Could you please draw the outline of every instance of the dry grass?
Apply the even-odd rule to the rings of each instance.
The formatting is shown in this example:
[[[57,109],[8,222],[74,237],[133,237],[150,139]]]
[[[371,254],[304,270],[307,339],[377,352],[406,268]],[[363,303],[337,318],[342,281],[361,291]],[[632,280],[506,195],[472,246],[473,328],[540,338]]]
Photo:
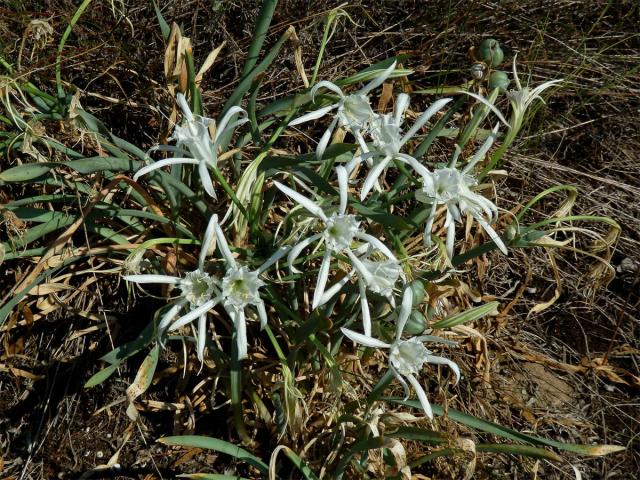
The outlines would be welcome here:
[[[405,0],[372,7],[368,2],[351,1],[346,9],[358,25],[345,21],[329,45],[321,78],[343,77],[362,66],[403,51],[415,54],[406,64],[416,71],[414,87],[428,87],[443,81],[453,84],[466,78],[468,48],[484,36],[499,38],[510,58],[517,50],[520,70],[534,83],[559,76],[567,80],[538,113],[502,167],[510,174],[498,187],[500,206],[509,210],[549,186],[568,183],[579,187],[575,212],[611,216],[624,227],[611,262],[619,275],[609,284],[593,289],[592,260],[567,252],[554,252],[563,289],[554,306],[533,315],[530,309],[553,296],[557,281],[542,249],[519,251],[507,258],[496,255],[467,269],[465,281],[487,298],[494,296],[511,307],[508,315],[476,323],[476,339],[467,332],[466,350],[455,358],[469,377],[455,392],[434,391],[434,400],[517,429],[567,441],[627,444],[627,452],[599,459],[569,458],[589,479],[629,478],[640,469],[637,435],[639,430],[638,377],[640,282],[640,172],[639,111],[640,9],[636,2],[426,2]],[[74,299],[73,310],[61,310],[31,325],[27,323],[3,326],[0,365],[0,445],[7,478],[73,478],[110,458],[129,434],[131,439],[118,458],[121,478],[169,478],[177,471],[198,471],[229,466],[225,459],[201,453],[189,458],[170,456],[152,441],[159,436],[207,425],[207,433],[231,439],[215,393],[216,377],[206,376],[170,381],[171,369],[149,396],[151,411],[142,427],[129,432],[122,402],[93,413],[122,397],[135,372],[127,367],[103,389],[84,391],[81,386],[95,369],[97,356],[136,335],[140,325],[126,323],[137,314],[115,300],[104,283],[105,299],[88,291]],[[164,48],[148,1],[96,2],[77,26],[66,49],[63,77],[83,91],[82,104],[123,138],[148,148],[166,134],[171,100],[161,79]],[[170,3],[164,16],[183,24],[195,47],[197,65],[215,45],[228,41],[223,56],[202,83],[206,111],[217,112],[238,79],[257,9],[252,2],[185,0]],[[24,30],[32,19],[47,19],[58,38],[74,9],[73,2],[11,1],[0,9],[0,35],[4,57],[17,58]],[[272,39],[292,24],[297,28],[307,72],[312,69],[322,30],[322,14],[340,2],[311,2],[282,1],[273,22]],[[310,404],[296,445],[304,446],[312,467],[317,471],[328,454],[325,439],[314,425],[325,423],[337,399],[319,389]],[[477,464],[477,478],[531,478],[538,467],[538,478],[571,478],[570,468],[484,455]],[[22,46],[22,75],[51,92],[56,43],[39,44],[31,32]],[[302,87],[290,47],[270,70],[261,92],[265,100]],[[458,478],[467,461],[439,461],[423,472],[436,478]],[[357,399],[378,374],[371,370],[359,371],[345,359],[345,366],[367,379],[341,401]],[[27,265],[4,264],[3,295]],[[75,143],[62,123],[43,125],[48,134]],[[539,219],[554,211],[558,204],[549,200],[533,214]],[[163,360],[181,370],[182,356]],[[257,392],[273,379],[258,376]],[[265,436],[268,429],[258,418],[248,419],[259,423]],[[20,226],[7,221],[7,234]],[[95,318],[77,314],[90,311]]]

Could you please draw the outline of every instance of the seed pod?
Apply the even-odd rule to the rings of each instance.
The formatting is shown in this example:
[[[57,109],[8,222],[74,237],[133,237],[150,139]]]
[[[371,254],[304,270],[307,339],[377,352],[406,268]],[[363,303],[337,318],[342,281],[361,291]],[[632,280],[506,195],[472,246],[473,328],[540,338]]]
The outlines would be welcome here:
[[[506,72],[502,71],[494,71],[490,74],[488,85],[490,89],[499,88],[503,90],[506,90],[510,82],[509,78]]]
[[[481,62],[477,62],[472,65],[470,71],[472,77],[476,80],[481,80],[484,76],[486,72],[486,66],[485,64]]]
[[[414,310],[410,315],[405,326],[404,331],[411,335],[418,335],[422,334],[427,327],[427,320],[421,312]]]
[[[419,280],[415,280],[410,283],[409,287],[411,288],[413,296],[413,306],[417,306],[423,302],[425,295],[425,288],[423,283]]]
[[[479,58],[489,65],[495,67],[499,65],[503,62],[504,56],[503,52],[498,42],[494,39],[485,39],[480,45],[478,49]]]

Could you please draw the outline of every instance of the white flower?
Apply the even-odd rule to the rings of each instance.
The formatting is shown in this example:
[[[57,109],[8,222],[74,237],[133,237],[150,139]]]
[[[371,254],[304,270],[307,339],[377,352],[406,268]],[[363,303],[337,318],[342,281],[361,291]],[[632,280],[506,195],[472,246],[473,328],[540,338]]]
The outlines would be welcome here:
[[[217,246],[221,253],[227,267],[226,273],[222,281],[222,289],[221,298],[226,311],[232,319],[236,332],[236,342],[239,359],[247,358],[248,346],[246,328],[245,308],[251,306],[256,309],[262,329],[267,325],[267,315],[264,302],[260,296],[259,289],[266,284],[259,278],[260,274],[285,254],[287,249],[279,249],[256,270],[252,271],[245,266],[241,266],[233,256],[217,219],[217,214],[212,217],[213,229],[213,236],[217,242]]]
[[[440,99],[423,112],[410,129],[403,136],[401,129],[405,112],[409,104],[409,98],[407,94],[401,93],[398,97],[392,114],[377,115],[371,123],[370,134],[373,140],[373,148],[370,153],[357,156],[347,165],[347,170],[350,172],[365,159],[372,168],[366,178],[360,196],[362,201],[378,181],[383,172],[392,161],[396,159],[408,164],[421,175],[428,170],[413,157],[401,152],[402,147],[429,121],[431,117],[449,102],[451,98]]]
[[[159,168],[176,164],[191,164],[198,165],[198,170],[204,189],[211,197],[217,198],[208,168],[217,168],[218,154],[221,138],[226,134],[233,131],[236,127],[248,121],[247,114],[242,108],[235,106],[230,109],[216,126],[215,121],[192,113],[183,94],[179,93],[176,97],[182,111],[185,120],[183,125],[176,125],[171,139],[176,141],[176,146],[161,145],[153,148],[153,150],[161,150],[174,152],[177,156],[155,162],[138,170],[134,176],[134,181],[138,180],[141,176]],[[212,141],[209,129],[209,124],[213,124],[217,127]],[[240,114],[240,119],[232,121],[234,116]]]
[[[421,405],[428,417],[433,419],[433,413],[425,391],[415,376],[420,373],[425,363],[439,364],[446,365],[453,370],[457,383],[460,378],[460,372],[458,366],[449,359],[433,355],[424,345],[423,341],[434,341],[451,345],[455,345],[455,343],[436,337],[428,335],[414,337],[407,340],[402,340],[402,332],[411,312],[413,296],[411,289],[406,287],[404,293],[396,327],[396,333],[394,341],[390,344],[371,337],[370,335],[364,335],[345,328],[341,328],[342,333],[353,341],[369,347],[385,349],[389,349],[389,366],[392,372],[404,388],[406,399],[410,396],[408,381],[416,392]]]
[[[424,241],[428,247],[431,243],[431,231],[435,217],[437,205],[446,205],[446,214],[444,226],[447,230],[446,247],[448,256],[452,258],[455,238],[455,222],[462,222],[462,214],[469,214],[479,223],[502,252],[508,254],[506,247],[496,232],[490,225],[498,216],[498,209],[490,200],[470,189],[477,184],[476,179],[467,173],[483,158],[491,146],[497,133],[497,125],[483,145],[462,170],[455,169],[455,163],[459,154],[459,149],[454,156],[450,167],[441,168],[423,175],[423,187],[421,191],[416,192],[416,198],[420,201],[431,204],[431,210],[425,226]],[[486,213],[488,221],[483,217]]]
[[[371,291],[385,297],[394,308],[395,306],[395,300],[393,296],[393,289],[399,278],[404,278],[401,266],[391,251],[384,247],[385,251],[379,251],[387,258],[384,260],[371,260],[367,254],[359,258],[361,261],[359,268],[363,274],[358,276],[358,283],[363,325],[364,331],[366,335],[371,335],[371,318],[367,295],[367,290]],[[354,275],[358,270],[354,268],[351,272],[336,283],[324,292],[319,304],[322,305],[339,292]],[[366,250],[371,250],[371,246],[365,244]]]
[[[316,241],[324,241],[325,249],[312,302],[312,308],[314,309],[324,304],[338,291],[333,287],[326,292],[331,294],[325,296],[325,289],[327,282],[332,258],[339,254],[346,254],[358,275],[366,281],[371,281],[371,275],[365,266],[352,249],[352,243],[356,240],[363,242],[366,246],[380,250],[391,260],[397,261],[391,251],[378,239],[364,232],[355,216],[346,213],[348,190],[348,175],[344,167],[340,166],[336,168],[339,185],[339,211],[328,216],[320,206],[303,195],[275,181],[276,187],[311,213],[325,223],[322,231],[303,240],[290,249],[287,260],[290,270],[295,271],[293,263],[303,250]],[[348,280],[348,276],[346,281],[337,285],[344,285]]]
[[[375,115],[370,105],[368,93],[383,84],[396,68],[395,60],[391,65],[358,91],[349,95],[345,95],[340,87],[329,81],[321,81],[311,89],[312,99],[320,88],[325,88],[337,94],[339,98],[337,102],[308,113],[290,122],[288,126],[293,126],[322,117],[333,110],[337,110],[335,116],[319,141],[316,152],[318,159],[321,158],[329,142],[336,125],[343,127],[353,134],[364,152],[369,152],[361,133],[366,131]]]
[[[207,312],[222,300],[221,284],[218,278],[209,274],[204,271],[204,264],[208,250],[213,240],[213,231],[215,216],[213,216],[209,223],[202,242],[197,270],[186,273],[183,278],[167,275],[145,274],[122,276],[125,280],[142,284],[151,283],[172,284],[181,291],[180,297],[163,316],[158,326],[159,337],[166,329],[173,331],[198,319],[198,328],[194,331],[197,344],[197,354],[199,361],[203,361],[207,330],[206,320]],[[185,314],[176,318],[182,309],[188,310]]]

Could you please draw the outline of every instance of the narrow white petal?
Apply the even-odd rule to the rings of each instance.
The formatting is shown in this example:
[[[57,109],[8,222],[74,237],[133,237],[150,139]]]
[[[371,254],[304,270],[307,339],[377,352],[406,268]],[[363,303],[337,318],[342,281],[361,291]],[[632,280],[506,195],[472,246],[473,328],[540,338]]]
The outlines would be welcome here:
[[[367,95],[370,91],[375,89],[384,83],[391,74],[395,70],[397,62],[395,60],[391,65],[361,89],[357,93],[361,94]]]
[[[391,160],[391,157],[386,156],[382,160],[375,164],[368,174],[362,187],[360,197],[363,202],[367,195],[374,186],[380,176]]]
[[[274,180],[274,185],[293,200],[294,200],[314,215],[326,222],[327,218],[324,212],[321,207],[311,200],[307,198],[301,194],[290,188]]]
[[[397,262],[396,258],[392,251],[381,241],[375,237],[369,234],[362,232],[356,232],[355,237],[360,239],[368,243],[373,247],[377,249],[383,253],[388,259]]]
[[[247,114],[245,110],[237,106],[232,106],[227,112],[224,116],[216,126],[216,136],[215,140],[217,141],[227,128],[227,126],[231,119],[237,115],[242,115],[243,119],[238,121],[242,123],[246,122]]]
[[[176,98],[177,102],[181,109],[183,114],[187,119],[189,121],[193,121],[193,115],[184,95],[182,93],[178,93]]]
[[[443,107],[453,99],[450,98],[445,98],[437,101],[424,111],[411,128],[403,137],[400,143],[402,146],[417,133],[419,129],[427,123],[433,115],[439,111]]]
[[[469,161],[462,171],[462,173],[466,173],[472,170],[475,165],[481,160],[482,160],[491,147],[494,142],[496,138],[499,127],[498,123],[494,128],[481,147],[474,155]]]
[[[438,204],[434,201],[431,206],[431,210],[426,222],[423,241],[426,247],[430,247],[432,243],[431,236],[433,224],[434,222],[437,205]]]
[[[130,281],[138,283],[150,283],[173,284],[177,284],[181,281],[179,277],[170,276],[166,275],[146,274],[141,274],[137,275],[126,275],[121,277],[127,281]]]
[[[350,259],[354,268],[367,284],[370,284],[372,280],[372,276],[360,259],[356,257],[350,249],[347,249],[346,253]]]
[[[173,305],[163,316],[161,320],[158,325],[158,333],[160,336],[175,317],[181,308],[186,304],[186,300],[181,300]]]
[[[277,249],[259,268],[257,272],[262,273],[268,269],[286,254],[288,253],[291,247],[287,246],[282,246]]]
[[[207,317],[206,313],[199,316],[198,325],[197,350],[197,357],[200,362],[203,362],[204,356],[204,351],[206,343],[207,335]]]
[[[371,337],[372,332],[370,311],[366,294],[366,286],[364,282],[360,279],[358,282],[360,294],[360,299],[362,315],[364,334],[369,337]]]
[[[263,329],[266,327],[268,319],[266,310],[265,305],[263,301],[260,301],[255,305],[259,316],[261,329]]]
[[[497,108],[484,97],[475,93],[468,91],[460,91],[456,93],[466,94],[474,98],[479,101],[486,106],[492,111],[494,112],[501,122],[502,121],[508,128],[512,128],[508,122]]]
[[[400,93],[397,98],[396,103],[394,110],[394,119],[397,124],[401,124],[403,116],[404,116],[405,112],[408,107],[410,102],[410,98],[408,94],[404,93]]]
[[[390,369],[394,375],[395,377],[402,386],[404,390],[405,395],[404,400],[408,400],[411,394],[409,387],[407,383],[400,373],[392,366],[394,365],[389,364]]]
[[[206,161],[201,161],[198,167],[199,175],[203,186],[206,193],[213,198],[216,198],[216,194],[208,169]]]
[[[239,310],[232,315],[234,324],[236,331],[236,341],[238,352],[238,358],[243,359],[248,357],[248,344],[247,339],[246,326],[245,315],[243,310]]]
[[[169,331],[173,331],[178,329],[183,326],[190,323],[194,320],[202,315],[207,313],[210,309],[218,303],[219,299],[215,298],[208,301],[179,318],[169,327]]]
[[[218,222],[218,216],[214,213],[209,220],[201,245],[201,248],[199,256],[199,260],[198,265],[200,270],[203,270],[205,260],[208,252],[215,237],[215,228]]]
[[[336,170],[339,186],[339,196],[340,200],[339,207],[339,214],[343,214],[346,212],[348,197],[348,174],[346,169],[342,166],[337,166]]]
[[[446,248],[447,254],[451,260],[453,257],[453,253],[455,238],[455,222],[451,222],[447,228],[446,244]]]
[[[324,291],[323,295],[320,301],[320,306],[326,303],[343,288],[353,275],[355,270],[352,271],[330,287]]]
[[[321,301],[327,283],[331,260],[331,250],[326,250],[319,271],[318,275],[318,279],[314,293],[312,304],[312,310],[314,310],[321,305],[320,301]]]
[[[504,254],[508,256],[508,251],[505,245],[502,241],[499,236],[491,226],[479,215],[474,215],[474,217],[478,222],[484,229],[493,241]]]
[[[215,236],[218,247],[229,268],[236,268],[237,264],[231,252],[223,232],[221,228],[217,222],[216,222],[214,226]]]
[[[420,175],[424,179],[431,177],[431,172],[415,158],[409,155],[401,153],[397,155],[397,158],[406,163],[410,165],[418,175]]]
[[[433,419],[433,414],[432,409],[429,402],[426,394],[422,386],[418,381],[413,375],[409,375],[405,378],[407,378],[409,382],[413,387],[417,395],[421,405],[426,414],[429,419]]]
[[[176,164],[197,164],[201,163],[198,160],[189,158],[172,158],[168,159],[157,161],[138,170],[134,175],[133,180],[137,182],[140,177],[150,172],[163,167]]]
[[[344,98],[344,95],[340,87],[329,81],[320,81],[312,88],[311,93],[313,101],[315,101],[315,96],[320,88],[325,88],[337,94],[340,98]]]
[[[336,107],[335,105],[330,105],[307,113],[291,121],[287,126],[293,126],[310,121],[318,119],[322,117],[328,113]]]
[[[360,344],[368,347],[379,348],[390,348],[390,345],[386,343],[369,336],[364,335],[343,327],[341,330],[344,335],[353,341]]]
[[[316,159],[321,160],[324,153],[328,145],[338,120],[338,117],[336,117],[325,131],[322,136],[317,146],[316,151]]]
[[[317,240],[321,238],[322,232],[314,235],[303,240],[291,248],[287,257],[287,262],[289,269],[293,272],[299,271],[293,265],[293,263],[304,249],[312,243]]]
[[[449,367],[453,371],[456,378],[456,385],[459,381],[461,376],[460,371],[458,365],[454,362],[446,358],[432,355],[428,355],[426,362],[433,364],[445,365]]]
[[[400,311],[398,317],[396,328],[396,336],[395,338],[396,342],[400,340],[402,333],[413,308],[413,292],[410,287],[406,287],[403,296]]]

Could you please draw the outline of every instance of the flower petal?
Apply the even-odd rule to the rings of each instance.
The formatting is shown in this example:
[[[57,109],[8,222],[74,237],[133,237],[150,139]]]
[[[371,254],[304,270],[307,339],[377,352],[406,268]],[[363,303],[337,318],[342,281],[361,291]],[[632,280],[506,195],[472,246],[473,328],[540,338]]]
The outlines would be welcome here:
[[[331,260],[331,250],[326,249],[324,257],[321,264],[318,275],[318,279],[314,293],[312,304],[312,310],[314,310],[321,305],[321,302],[328,278]]]
[[[496,245],[501,250],[503,254],[508,255],[508,251],[505,245],[499,236],[491,226],[479,215],[474,215],[474,217],[478,222],[484,229]]]
[[[193,121],[193,115],[187,101],[186,102],[186,98],[182,93],[178,93],[176,97],[177,102],[181,109],[183,114],[187,119],[189,121]]]
[[[362,232],[356,232],[354,236],[368,243],[373,247],[379,250],[390,260],[397,262],[396,258],[392,251],[381,241],[375,237],[369,234]]]
[[[454,372],[456,379],[456,385],[459,381],[461,376],[460,371],[458,365],[454,362],[446,358],[432,355],[427,355],[426,360],[429,363],[433,364],[446,365]]]
[[[229,268],[236,268],[237,264],[231,252],[223,232],[219,224],[216,222],[214,226],[215,236],[218,248]]]
[[[413,387],[417,395],[421,405],[426,414],[429,419],[433,419],[433,412],[429,402],[426,394],[422,386],[418,381],[413,375],[407,375],[406,377],[409,382]]]
[[[366,286],[363,280],[359,279],[358,283],[360,294],[360,299],[362,315],[362,319],[364,332],[366,336],[371,337],[371,319],[366,292]]]
[[[291,248],[287,257],[287,263],[289,268],[292,272],[296,272],[300,271],[293,266],[293,263],[304,249],[312,243],[322,237],[322,233],[319,233],[307,238],[303,240]]]
[[[320,306],[326,303],[344,287],[349,281],[354,274],[354,270],[350,272],[329,288],[325,290],[322,297],[320,301]]]
[[[315,102],[315,96],[320,88],[325,88],[333,92],[338,95],[341,99],[344,98],[344,94],[342,90],[335,84],[329,81],[319,81],[311,90],[311,95],[314,102]]]
[[[472,170],[478,161],[482,160],[491,147],[494,142],[496,138],[499,127],[498,123],[493,129],[491,133],[487,138],[481,147],[474,155],[465,166],[462,171],[462,173],[466,173]]]
[[[288,246],[280,246],[259,268],[257,272],[262,273],[268,269],[286,254],[292,248]]]
[[[395,340],[396,342],[400,340],[402,333],[413,308],[413,292],[411,288],[407,286],[404,291],[400,311],[398,317],[396,328],[396,335]]]
[[[181,279],[177,277],[165,275],[147,274],[140,274],[136,275],[126,275],[122,276],[123,280],[139,283],[150,283],[173,284],[179,284]]]
[[[163,316],[161,320],[158,325],[158,333],[160,336],[175,317],[180,310],[187,303],[186,300],[182,299],[172,306]]]
[[[375,89],[384,83],[391,74],[392,74],[396,67],[397,62],[395,61],[371,81],[358,91],[359,94],[367,95],[370,91]]]
[[[381,160],[373,166],[373,167],[369,172],[362,187],[360,195],[360,199],[362,202],[378,180],[384,170],[391,161],[391,157],[387,156]]]
[[[508,128],[512,128],[508,122],[497,108],[484,97],[475,93],[468,91],[459,91],[455,93],[465,94],[470,96],[474,98],[483,104],[492,111],[494,112],[500,121],[502,121]]]
[[[203,270],[205,260],[212,243],[215,237],[215,227],[218,222],[218,218],[217,214],[213,214],[209,221],[201,244],[201,248],[199,256],[198,269]]]
[[[291,121],[287,126],[295,126],[303,123],[321,118],[332,110],[336,108],[336,105],[330,105],[307,113]]]
[[[255,305],[256,308],[259,316],[261,329],[263,329],[266,327],[268,320],[267,314],[264,302],[262,300],[256,304]]]
[[[232,106],[225,114],[216,127],[216,133],[214,141],[218,141],[219,138],[228,130],[227,126],[233,117],[237,115],[241,115],[241,119],[236,121],[231,125],[229,129],[233,129],[238,125],[244,123],[248,120],[247,116],[247,112],[242,108],[238,106]]]
[[[321,160],[324,153],[329,143],[332,134],[338,121],[338,117],[336,117],[331,123],[325,131],[322,136],[317,146],[316,151],[316,159]]]
[[[199,307],[196,308],[179,318],[170,326],[168,330],[172,331],[176,330],[185,325],[190,323],[197,318],[206,313],[214,306],[219,302],[220,298],[216,298],[209,300]]]
[[[245,315],[243,310],[239,310],[234,312],[232,316],[234,325],[236,330],[236,343],[238,351],[238,359],[243,359],[248,357],[248,344],[247,339],[246,326]]]
[[[340,196],[339,212],[342,216],[346,211],[348,198],[348,174],[346,169],[342,166],[337,166],[336,170],[339,186],[339,198]]]
[[[410,98],[408,94],[404,93],[400,93],[397,97],[396,102],[394,109],[394,119],[397,124],[400,125],[402,124],[403,117],[407,108],[408,108],[410,102]]]
[[[206,343],[207,335],[206,329],[207,325],[207,317],[206,313],[199,316],[198,323],[197,351],[197,357],[200,362],[203,362],[204,356],[204,351]]]
[[[188,158],[171,158],[154,162],[138,170],[134,175],[133,180],[137,182],[140,177],[150,172],[163,167],[176,164],[200,164],[199,160]]]
[[[428,122],[432,116],[453,99],[449,98],[444,98],[437,101],[424,111],[421,115],[403,137],[401,140],[400,144],[403,145],[416,134],[418,130]]]
[[[301,194],[290,188],[276,181],[273,182],[276,187],[311,213],[326,222],[327,218],[321,207],[311,200],[307,198]]]
[[[390,345],[386,343],[369,336],[364,335],[343,327],[342,326],[341,330],[344,335],[353,341],[360,344],[368,347],[379,348],[390,348]]]

